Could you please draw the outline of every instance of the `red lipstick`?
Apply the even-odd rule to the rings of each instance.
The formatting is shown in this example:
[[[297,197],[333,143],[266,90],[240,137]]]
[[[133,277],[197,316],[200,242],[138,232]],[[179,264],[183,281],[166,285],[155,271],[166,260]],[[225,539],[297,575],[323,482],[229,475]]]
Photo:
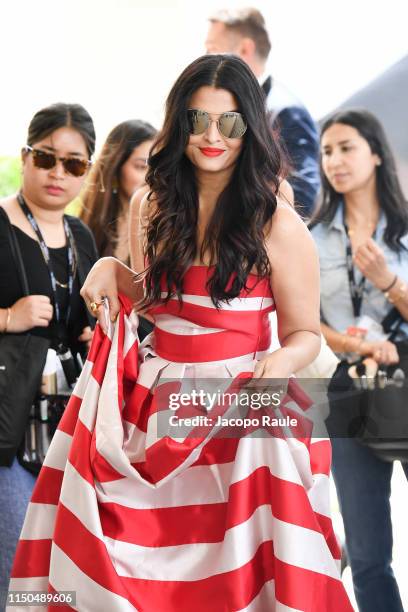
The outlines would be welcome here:
[[[206,156],[209,157],[216,157],[221,155],[226,150],[222,149],[210,147],[209,147],[207,148],[200,148],[201,153]]]

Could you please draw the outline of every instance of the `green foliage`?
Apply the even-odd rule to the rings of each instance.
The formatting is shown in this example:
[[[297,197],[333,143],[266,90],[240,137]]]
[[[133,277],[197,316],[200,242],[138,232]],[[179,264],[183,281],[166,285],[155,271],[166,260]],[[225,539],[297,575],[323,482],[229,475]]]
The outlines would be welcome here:
[[[79,196],[69,203],[65,210],[66,213],[71,215],[78,216],[81,210],[82,206],[82,202]]]
[[[16,192],[20,186],[21,178],[21,163],[19,158],[9,157],[0,157],[0,197],[10,195]]]

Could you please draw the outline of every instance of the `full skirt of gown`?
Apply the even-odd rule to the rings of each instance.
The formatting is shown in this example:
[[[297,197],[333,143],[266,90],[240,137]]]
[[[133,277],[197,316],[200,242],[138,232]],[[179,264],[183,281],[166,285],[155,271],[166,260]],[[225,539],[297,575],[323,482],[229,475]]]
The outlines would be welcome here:
[[[182,381],[219,379],[231,384],[251,375],[256,360],[263,356],[270,343],[268,316],[274,307],[268,282],[253,282],[249,291],[217,311],[205,290],[205,271],[195,267],[187,273],[182,310],[175,299],[153,310],[156,331],[139,346],[137,335],[137,317],[124,297],[119,317],[105,335],[97,325],[88,359],[52,442],[34,490],[17,549],[10,586],[12,591],[75,592],[75,599],[55,608],[83,612],[296,612],[352,612],[339,573],[340,553],[330,518],[329,501],[330,441],[314,437],[304,425],[300,434],[259,436],[255,427],[236,435],[221,435],[215,426],[198,427],[193,435],[159,432],[169,415],[168,392],[179,389]],[[297,415],[305,426],[311,402],[293,378],[280,408],[280,415]],[[52,604],[37,603],[28,610],[54,609]]]

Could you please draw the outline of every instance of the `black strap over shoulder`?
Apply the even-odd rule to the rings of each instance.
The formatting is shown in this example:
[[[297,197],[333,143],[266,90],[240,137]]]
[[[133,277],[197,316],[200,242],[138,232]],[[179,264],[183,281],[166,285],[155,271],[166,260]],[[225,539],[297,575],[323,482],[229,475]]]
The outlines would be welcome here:
[[[384,332],[390,334],[387,340],[393,341],[397,335],[399,329],[404,321],[403,317],[396,307],[393,307],[387,314],[381,322]]]
[[[6,222],[8,230],[8,238],[11,251],[14,260],[18,269],[19,277],[23,292],[24,296],[25,297],[30,295],[26,273],[24,264],[21,252],[17,238],[14,229],[6,212],[3,207],[0,206],[0,214],[2,215]]]
[[[24,434],[28,416],[33,400],[38,390],[50,343],[48,339],[35,336],[28,331],[23,334],[14,334],[10,333],[2,334],[0,338],[0,360],[2,367],[0,381],[0,409],[1,413],[0,432],[0,466],[11,466]],[[8,238],[13,259],[16,265],[24,296],[29,296],[29,291],[26,273],[22,256],[14,228],[5,210],[0,205],[0,215],[6,223]]]

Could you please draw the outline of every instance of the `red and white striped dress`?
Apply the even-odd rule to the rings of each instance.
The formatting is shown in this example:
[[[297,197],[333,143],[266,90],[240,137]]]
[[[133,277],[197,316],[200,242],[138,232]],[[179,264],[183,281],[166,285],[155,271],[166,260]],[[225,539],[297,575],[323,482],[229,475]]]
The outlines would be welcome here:
[[[353,611],[338,574],[339,553],[329,513],[328,480],[330,465],[330,441],[280,436],[264,438],[248,435],[220,438],[210,426],[198,436],[181,439],[157,434],[158,414],[169,409],[157,402],[157,391],[165,382],[210,377],[233,380],[253,371],[255,360],[260,358],[270,345],[269,313],[275,308],[268,280],[249,276],[250,291],[215,310],[206,290],[208,268],[193,265],[185,276],[182,309],[176,299],[151,310],[156,322],[154,336],[138,347],[136,316],[125,299],[119,317],[106,336],[97,328],[88,359],[50,448],[30,502],[12,572],[10,590],[76,591],[76,605],[60,608],[91,612],[244,612],[328,612]],[[310,403],[297,386],[291,382],[282,411],[301,413],[306,422]]]

